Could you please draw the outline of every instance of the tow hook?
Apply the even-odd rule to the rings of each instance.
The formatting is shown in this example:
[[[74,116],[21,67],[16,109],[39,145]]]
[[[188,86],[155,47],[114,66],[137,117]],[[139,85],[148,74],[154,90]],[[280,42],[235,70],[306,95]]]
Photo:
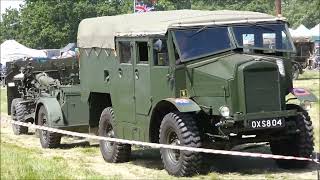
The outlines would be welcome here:
[[[234,122],[233,120],[221,120],[221,121],[215,124],[215,128],[216,126],[218,130],[220,134],[221,135],[213,135],[213,137],[221,138],[227,140],[229,140],[229,136],[226,135],[221,129],[221,127],[226,128],[233,126]]]
[[[226,128],[231,127],[234,125],[235,121],[233,120],[222,120],[214,125],[217,127],[222,127]]]

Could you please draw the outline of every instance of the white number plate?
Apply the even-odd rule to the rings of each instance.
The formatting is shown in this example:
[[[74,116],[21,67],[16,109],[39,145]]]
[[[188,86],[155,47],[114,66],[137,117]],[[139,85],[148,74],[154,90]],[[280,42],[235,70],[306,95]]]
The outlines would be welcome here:
[[[254,129],[270,128],[274,128],[283,127],[285,126],[285,122],[284,119],[268,119],[266,120],[253,120],[249,121],[248,127]]]

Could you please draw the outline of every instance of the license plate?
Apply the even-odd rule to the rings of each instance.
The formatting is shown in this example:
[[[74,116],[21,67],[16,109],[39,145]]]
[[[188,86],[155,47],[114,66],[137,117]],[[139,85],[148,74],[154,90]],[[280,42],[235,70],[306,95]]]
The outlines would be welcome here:
[[[248,126],[248,127],[252,129],[258,129],[271,128],[275,128],[284,127],[285,126],[285,122],[284,119],[264,119],[262,120],[251,120],[247,123],[249,123]]]

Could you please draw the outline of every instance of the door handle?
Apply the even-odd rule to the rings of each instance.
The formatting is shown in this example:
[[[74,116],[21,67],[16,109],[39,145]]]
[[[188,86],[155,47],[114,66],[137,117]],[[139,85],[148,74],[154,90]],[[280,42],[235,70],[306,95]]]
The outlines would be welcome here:
[[[138,69],[135,69],[135,79],[138,80],[139,78],[139,73]]]

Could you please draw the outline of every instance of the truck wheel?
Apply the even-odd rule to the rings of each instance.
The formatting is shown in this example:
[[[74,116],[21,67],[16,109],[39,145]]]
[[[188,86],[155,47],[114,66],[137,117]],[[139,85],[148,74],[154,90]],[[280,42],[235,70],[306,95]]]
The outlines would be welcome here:
[[[191,114],[176,112],[174,113],[168,113],[163,119],[161,123],[159,136],[161,144],[165,144],[178,145],[192,147],[201,147],[201,142],[199,130],[196,124],[195,120]],[[161,148],[160,151],[162,160],[165,168],[169,174],[176,176],[191,176],[195,174],[200,172],[202,163],[202,154],[196,152],[175,150],[171,149],[165,149]]]
[[[61,139],[61,134],[56,133],[44,130],[39,130],[39,135],[41,146],[44,148],[55,148],[59,147]],[[44,126],[48,126],[48,118],[47,112],[44,106],[41,106],[38,112],[38,119],[39,125]]]
[[[20,98],[14,98],[11,105],[12,120],[17,121],[23,122],[24,121],[24,117],[26,109],[26,106],[24,104],[20,103],[23,100]],[[27,134],[28,132],[28,127],[12,124],[13,131],[15,135]]]
[[[270,147],[273,154],[282,155],[293,156],[304,157],[308,158],[312,155],[314,148],[313,149],[314,144],[313,129],[312,122],[307,112],[299,106],[292,104],[288,104],[286,109],[291,110],[295,109],[302,114],[290,118],[289,121],[295,121],[297,128],[300,132],[296,134],[291,138],[286,140],[276,141],[270,142]],[[310,162],[306,161],[284,160],[275,160],[279,167],[288,169],[291,168],[302,168],[306,167]]]
[[[110,142],[101,140],[100,143],[100,150],[103,157],[105,161],[113,163],[118,163],[130,161],[129,160],[131,152],[131,145],[127,144],[123,144],[114,142]],[[114,131],[112,126],[112,122],[114,122],[115,118],[113,110],[111,107],[107,107],[109,108],[105,108],[101,114],[100,120],[99,123],[99,131],[98,129],[99,136],[108,137],[115,137]]]

